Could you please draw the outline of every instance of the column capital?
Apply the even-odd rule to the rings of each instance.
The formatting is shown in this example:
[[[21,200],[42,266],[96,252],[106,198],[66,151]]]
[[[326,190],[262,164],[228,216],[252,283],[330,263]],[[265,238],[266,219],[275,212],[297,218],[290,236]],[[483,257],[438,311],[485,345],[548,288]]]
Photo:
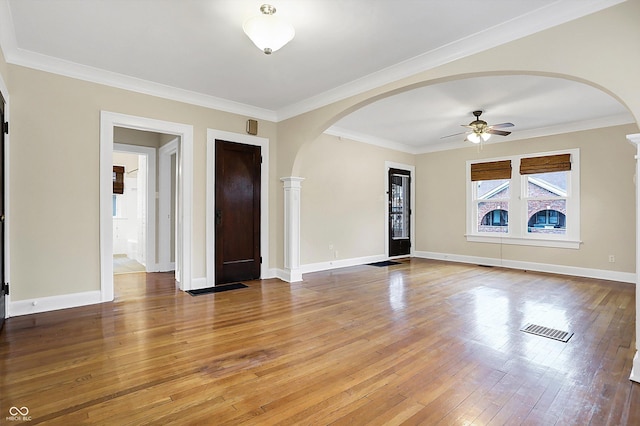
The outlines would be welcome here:
[[[640,133],[635,133],[637,134],[630,134],[626,136],[626,137],[630,143],[637,145],[635,146],[640,146]]]
[[[301,186],[301,182],[306,178],[290,176],[292,177],[283,177],[279,179],[283,182],[283,186],[286,188],[300,188]]]

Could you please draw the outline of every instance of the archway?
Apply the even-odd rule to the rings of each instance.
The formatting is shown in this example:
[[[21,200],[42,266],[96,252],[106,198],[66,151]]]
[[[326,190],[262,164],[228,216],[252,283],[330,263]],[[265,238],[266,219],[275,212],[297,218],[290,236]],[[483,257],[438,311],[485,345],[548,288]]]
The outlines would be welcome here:
[[[345,149],[352,142],[346,138],[331,136],[321,132],[322,128],[326,129],[344,117],[362,108],[393,96],[430,87],[435,87],[457,81],[488,77],[528,76],[559,79],[585,84],[584,79],[572,78],[565,75],[535,72],[501,73],[478,72],[462,74],[423,81],[396,88],[349,105],[342,101],[340,110],[336,104],[333,109],[334,115],[318,127],[309,126],[304,129],[304,134],[311,138],[315,134],[315,139],[300,144],[295,155],[292,177],[301,178],[311,178],[306,181],[298,181],[297,196],[307,206],[323,201],[322,210],[329,212],[334,205],[347,205],[349,201],[363,195],[363,191],[354,191],[353,196],[347,197],[345,191],[352,191],[359,179],[367,175],[367,170],[377,169],[373,164],[363,168],[366,161],[351,147],[351,153],[345,152],[328,157],[327,152],[337,153],[339,149]],[[343,214],[339,219],[336,212],[333,224],[325,226],[326,230],[310,241],[308,235],[303,240],[307,247],[298,247],[290,252],[300,253],[301,259],[288,263],[301,265],[340,261],[345,252],[338,248],[329,234],[344,223],[355,222],[355,218],[350,219]],[[342,184],[337,181],[333,184],[330,194],[323,193],[323,188],[314,187],[318,181],[327,182],[335,180],[336,176],[325,176],[317,175],[318,168],[330,166],[338,172],[347,184]],[[304,230],[306,222],[310,220],[317,224],[332,216],[326,214],[321,218],[309,217],[309,212],[313,213],[320,210],[315,206],[311,208],[298,205],[296,215]],[[363,251],[352,254],[353,258],[362,258],[374,254]],[[588,85],[611,97],[609,92],[594,84]],[[357,203],[363,206],[367,205],[370,210],[376,210],[375,206],[362,200]],[[394,159],[394,161],[407,164],[413,161],[405,159]],[[365,184],[375,181],[375,177],[369,176]],[[343,232],[354,232],[357,227],[353,226]],[[346,196],[342,199],[335,196],[341,193]],[[369,202],[378,195],[370,194]],[[314,254],[309,257],[309,250],[313,250]],[[357,176],[349,174],[358,170]],[[287,200],[290,207],[294,200]],[[362,226],[363,220],[359,220],[357,224]],[[314,225],[313,231],[317,231],[319,227]]]

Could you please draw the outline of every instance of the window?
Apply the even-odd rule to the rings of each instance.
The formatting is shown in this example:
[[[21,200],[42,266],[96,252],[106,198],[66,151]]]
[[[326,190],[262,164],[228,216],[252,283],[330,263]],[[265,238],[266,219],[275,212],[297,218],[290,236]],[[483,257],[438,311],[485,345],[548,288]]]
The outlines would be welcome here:
[[[533,214],[529,220],[528,225],[528,232],[549,233],[557,233],[564,234],[566,229],[566,217],[563,213],[556,210],[542,210]]]
[[[477,242],[495,242],[498,238],[501,243],[572,248],[579,248],[580,241],[579,188],[579,149],[569,151],[534,154],[471,162],[467,162],[468,183],[467,240]]]
[[[496,209],[491,211],[484,215],[481,221],[480,226],[485,227],[506,227],[503,229],[483,229],[480,231],[488,231],[507,232],[508,220],[508,211],[500,209]]]
[[[124,195],[114,194],[112,196],[112,216],[115,218],[126,218],[126,200]]]

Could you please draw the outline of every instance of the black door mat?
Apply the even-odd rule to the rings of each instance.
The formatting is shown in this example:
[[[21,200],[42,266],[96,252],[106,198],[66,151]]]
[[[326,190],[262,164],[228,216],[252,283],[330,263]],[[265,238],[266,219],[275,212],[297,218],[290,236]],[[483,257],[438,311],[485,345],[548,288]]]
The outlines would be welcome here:
[[[402,264],[400,262],[390,261],[379,261],[381,262],[377,262],[366,264],[370,266],[383,267]]]
[[[216,293],[248,287],[247,285],[240,283],[233,283],[235,284],[222,285],[206,288],[186,291],[192,296],[196,296],[205,294]]]

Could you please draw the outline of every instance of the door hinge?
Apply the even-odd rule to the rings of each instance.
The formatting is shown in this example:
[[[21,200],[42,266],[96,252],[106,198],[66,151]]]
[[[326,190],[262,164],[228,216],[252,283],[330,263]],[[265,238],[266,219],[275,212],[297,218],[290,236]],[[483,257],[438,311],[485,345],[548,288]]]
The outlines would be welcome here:
[[[260,259],[260,263],[263,263],[263,259],[261,255]]]
[[[9,134],[9,124],[8,122],[4,122],[3,125],[3,130],[2,130],[5,134]]]
[[[3,285],[4,289],[4,293],[5,295],[9,295],[9,283],[4,283]]]

